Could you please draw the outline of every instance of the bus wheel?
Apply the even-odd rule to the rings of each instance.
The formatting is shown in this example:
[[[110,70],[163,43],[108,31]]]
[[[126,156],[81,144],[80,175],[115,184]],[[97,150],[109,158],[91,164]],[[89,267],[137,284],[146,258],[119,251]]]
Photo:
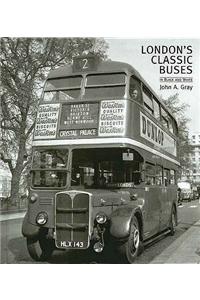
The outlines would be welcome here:
[[[140,252],[141,247],[140,236],[140,232],[138,222],[136,217],[133,217],[133,218],[130,225],[130,234],[128,240],[119,248],[121,248],[120,251],[126,263],[133,263],[135,259]]]
[[[47,240],[44,236],[43,238],[35,239],[33,239],[27,238],[27,247],[29,254],[33,260],[38,261],[44,261],[48,260],[51,256],[54,249],[53,242],[52,240]]]
[[[171,214],[170,225],[170,234],[173,236],[175,233],[177,222],[177,216],[176,211],[174,207],[175,206],[173,206]]]

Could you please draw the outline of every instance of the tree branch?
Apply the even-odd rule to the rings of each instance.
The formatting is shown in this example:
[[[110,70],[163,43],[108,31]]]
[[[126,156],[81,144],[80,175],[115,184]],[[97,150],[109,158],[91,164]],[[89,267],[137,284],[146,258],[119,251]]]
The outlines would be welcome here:
[[[25,135],[26,136],[26,140],[27,139],[29,135],[30,135],[34,128],[35,124],[35,121],[30,127]]]

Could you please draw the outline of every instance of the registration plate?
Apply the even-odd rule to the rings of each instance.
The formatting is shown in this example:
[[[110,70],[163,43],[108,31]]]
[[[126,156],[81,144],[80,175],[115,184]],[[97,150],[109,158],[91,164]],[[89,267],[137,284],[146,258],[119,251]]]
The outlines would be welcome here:
[[[71,248],[83,248],[84,246],[84,242],[80,241],[60,241],[60,247]]]

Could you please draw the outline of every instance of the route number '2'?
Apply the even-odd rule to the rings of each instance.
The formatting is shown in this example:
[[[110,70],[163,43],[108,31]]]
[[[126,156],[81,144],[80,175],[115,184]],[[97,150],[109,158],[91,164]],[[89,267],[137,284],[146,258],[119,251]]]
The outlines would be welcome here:
[[[83,61],[83,65],[82,69],[87,69],[89,66],[88,59],[85,58],[81,61]]]

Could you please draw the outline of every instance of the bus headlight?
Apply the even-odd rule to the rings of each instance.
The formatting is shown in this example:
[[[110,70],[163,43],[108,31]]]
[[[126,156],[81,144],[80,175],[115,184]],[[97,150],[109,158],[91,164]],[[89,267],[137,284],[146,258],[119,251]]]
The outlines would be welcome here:
[[[48,220],[48,216],[46,212],[40,212],[36,217],[36,223],[39,225],[45,225],[46,224]]]
[[[101,212],[97,213],[97,214],[95,218],[97,223],[99,224],[103,224],[107,221],[107,217],[105,213],[104,212]]]
[[[33,204],[38,198],[38,194],[37,193],[33,193],[30,198],[30,200]]]
[[[93,248],[95,252],[99,253],[103,251],[104,247],[104,245],[100,242],[98,242],[94,244]]]

